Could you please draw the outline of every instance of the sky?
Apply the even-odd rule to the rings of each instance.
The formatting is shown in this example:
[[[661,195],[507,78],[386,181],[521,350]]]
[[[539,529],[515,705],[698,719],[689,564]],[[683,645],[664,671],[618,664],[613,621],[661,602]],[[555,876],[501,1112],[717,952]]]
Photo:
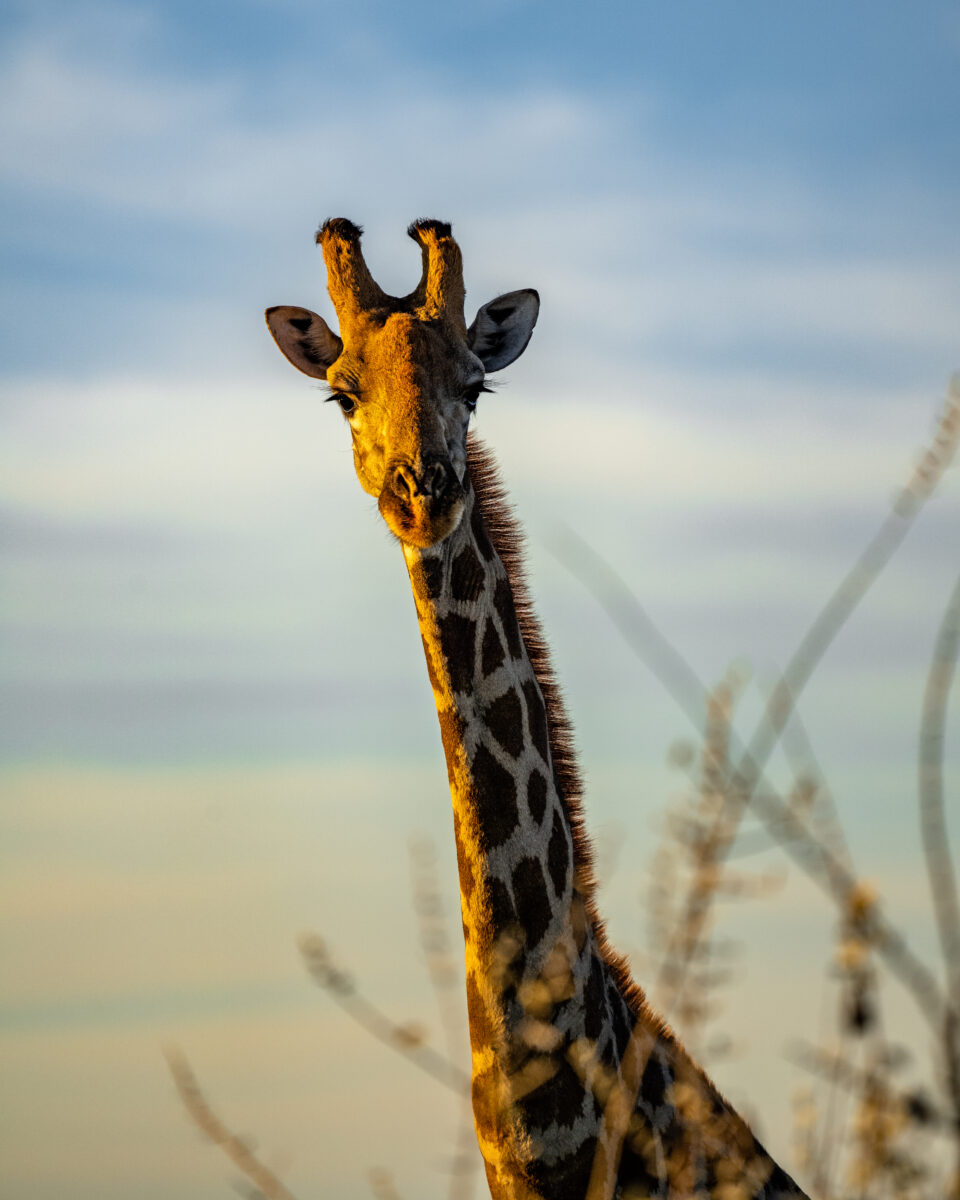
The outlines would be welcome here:
[[[370,1196],[369,1169],[389,1165],[402,1195],[440,1196],[457,1114],[432,1083],[353,1026],[302,970],[295,938],[318,928],[365,989],[398,1019],[436,1024],[410,898],[409,837],[432,838],[452,934],[458,909],[445,771],[402,559],[354,478],[343,421],[277,353],[261,320],[268,304],[308,305],[334,323],[313,232],[325,217],[342,214],[364,225],[366,259],[387,291],[408,292],[420,268],[404,228],[420,215],[451,220],[464,253],[468,312],[510,288],[537,287],[543,307],[533,342],[477,413],[528,532],[532,584],[579,737],[591,829],[621,855],[600,896],[616,942],[644,964],[644,893],[665,805],[685,786],[667,752],[696,731],[584,587],[580,538],[614,567],[655,623],[709,684],[735,664],[746,682],[737,727],[746,739],[776,674],[883,518],[933,432],[960,355],[960,10],[950,2],[596,4],[502,0],[478,4],[174,0],[8,0],[0,12],[0,828],[0,1154],[8,1187],[25,1197],[228,1196],[231,1171],[191,1128],[173,1093],[159,1046],[180,1044],[225,1121],[254,1137],[297,1195]],[[960,566],[960,484],[953,468],[816,672],[801,702],[802,720],[864,873],[919,949],[936,962],[916,811],[916,734],[935,636]],[[783,873],[783,889],[765,904],[724,914],[724,930],[744,944],[743,969],[716,1024],[741,1044],[738,1056],[710,1068],[789,1166],[791,1093],[804,1080],[783,1056],[791,1038],[820,1036],[835,914],[801,873],[772,851],[757,868]],[[960,791],[960,745],[953,731],[945,746],[950,814]],[[914,1021],[893,987],[889,1020]],[[788,788],[789,763],[779,756],[771,774]]]

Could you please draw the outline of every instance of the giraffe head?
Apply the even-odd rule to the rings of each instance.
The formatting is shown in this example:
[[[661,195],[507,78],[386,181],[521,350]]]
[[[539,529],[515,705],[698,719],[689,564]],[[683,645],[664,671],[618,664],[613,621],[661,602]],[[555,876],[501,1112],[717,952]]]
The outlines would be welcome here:
[[[487,374],[512,363],[526,348],[538,315],[539,296],[531,289],[510,292],[482,306],[468,328],[463,317],[464,291],[461,254],[448,225],[437,221],[417,221],[407,232],[422,247],[422,278],[414,291],[402,299],[386,295],[375,282],[364,261],[360,246],[361,230],[346,219],[330,219],[317,232],[328,272],[328,288],[340,325],[339,336],[315,313],[299,307],[279,306],[266,310],[267,324],[281,351],[298,370],[327,382],[350,427],[356,473],[364,490],[377,498],[380,511],[392,533],[404,544],[425,548],[442,541],[456,528],[462,516],[467,427]]]

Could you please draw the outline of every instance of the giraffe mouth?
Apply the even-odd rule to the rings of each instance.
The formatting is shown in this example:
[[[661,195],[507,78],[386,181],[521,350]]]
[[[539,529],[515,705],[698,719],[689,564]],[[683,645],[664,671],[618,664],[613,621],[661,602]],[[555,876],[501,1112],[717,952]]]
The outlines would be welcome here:
[[[395,491],[385,489],[381,492],[378,507],[391,533],[404,544],[425,550],[447,539],[458,526],[462,518],[465,506],[463,490],[458,481],[456,486],[450,487],[440,498],[399,496]]]

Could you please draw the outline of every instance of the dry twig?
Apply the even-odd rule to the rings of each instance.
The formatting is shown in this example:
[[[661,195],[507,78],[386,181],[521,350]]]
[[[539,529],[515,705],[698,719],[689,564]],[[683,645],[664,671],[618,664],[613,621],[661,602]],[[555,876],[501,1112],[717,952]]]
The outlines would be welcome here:
[[[202,1093],[186,1057],[177,1048],[169,1047],[163,1051],[180,1098],[188,1114],[204,1135],[217,1145],[242,1173],[252,1182],[258,1193],[268,1200],[295,1200],[294,1196],[276,1176],[255,1155],[245,1140],[232,1133],[213,1112]]]
[[[925,692],[919,743],[919,800],[924,849],[945,969],[950,1006],[945,1014],[942,1035],[946,1075],[954,1109],[954,1123],[960,1143],[960,1022],[956,1013],[960,1007],[960,907],[958,903],[955,868],[951,856],[944,812],[943,779],[944,738],[947,704],[960,644],[960,582],[959,578],[944,614],[937,636]]]
[[[728,854],[739,822],[734,812],[751,804],[778,843],[843,909],[858,882],[855,873],[818,838],[774,789],[763,783],[763,768],[796,705],[797,698],[824,653],[901,542],[952,459],[960,436],[960,377],[952,377],[946,403],[934,437],[879,530],[810,627],[772,693],[765,714],[747,748],[742,750],[727,783],[732,805],[724,817],[727,826],[715,851],[718,863]],[[566,547],[554,550],[555,555],[598,600],[621,635],[674,698],[696,728],[700,727],[707,691],[685,659],[662,634],[614,568],[583,540],[568,530]],[[950,1020],[957,1020],[956,1011],[927,967],[916,958],[903,938],[876,909],[873,915],[875,947],[909,991],[926,1019],[939,1034]],[[692,923],[683,936],[691,938]]]
[[[299,947],[308,970],[313,977],[352,1018],[375,1038],[405,1057],[420,1069],[457,1094],[469,1093],[470,1076],[425,1042],[423,1032],[419,1027],[397,1024],[362,995],[356,988],[353,979],[334,963],[322,938],[316,934],[303,934],[299,940]]]
[[[414,907],[418,920],[420,940],[444,1029],[448,1062],[453,1063],[461,1051],[464,1039],[464,1009],[461,970],[452,953],[436,871],[436,850],[430,838],[420,837],[410,841],[411,875]],[[480,1156],[476,1140],[469,1089],[464,1089],[461,1096],[455,1148],[450,1164],[449,1200],[471,1200]]]

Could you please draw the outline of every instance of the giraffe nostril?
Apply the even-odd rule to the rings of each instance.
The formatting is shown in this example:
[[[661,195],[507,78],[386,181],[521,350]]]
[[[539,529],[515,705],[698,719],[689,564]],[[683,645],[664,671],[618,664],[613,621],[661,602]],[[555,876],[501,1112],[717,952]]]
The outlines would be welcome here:
[[[406,468],[401,466],[397,468],[394,474],[394,491],[400,496],[408,496],[412,494],[415,489],[414,482]]]
[[[424,491],[435,498],[439,499],[447,488],[447,473],[443,463],[436,463],[427,471],[424,483]]]
[[[396,466],[392,473],[392,490],[398,498],[404,501],[419,497],[426,499],[438,500],[448,491],[451,480],[451,472],[443,461],[434,461],[419,469],[411,463],[403,463]]]

